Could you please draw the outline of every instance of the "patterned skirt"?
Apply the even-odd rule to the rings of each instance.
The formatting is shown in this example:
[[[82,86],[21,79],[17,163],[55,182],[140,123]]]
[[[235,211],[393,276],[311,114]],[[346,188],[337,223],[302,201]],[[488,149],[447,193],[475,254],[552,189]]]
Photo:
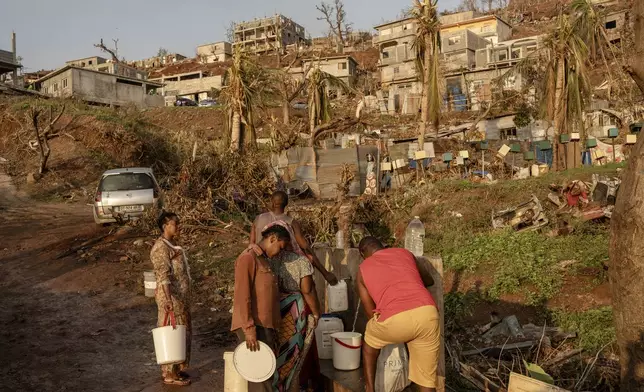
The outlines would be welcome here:
[[[299,374],[314,339],[314,321],[301,293],[282,294],[280,302],[281,321],[278,333],[277,368],[273,381],[274,390],[281,392],[299,391]]]

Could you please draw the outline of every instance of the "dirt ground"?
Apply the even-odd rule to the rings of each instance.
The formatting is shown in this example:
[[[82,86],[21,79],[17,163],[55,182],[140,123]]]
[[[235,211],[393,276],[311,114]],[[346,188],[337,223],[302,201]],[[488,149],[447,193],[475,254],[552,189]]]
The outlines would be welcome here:
[[[155,362],[151,330],[156,324],[156,306],[152,300],[141,295],[142,289],[131,287],[131,274],[140,272],[146,266],[134,267],[98,253],[89,258],[76,253],[67,257],[57,258],[65,251],[87,240],[107,233],[110,228],[97,227],[93,222],[89,206],[82,204],[61,204],[37,203],[16,192],[9,178],[0,171],[0,215],[3,219],[0,230],[0,391],[102,391],[146,391],[151,392],[176,389],[161,386],[159,369]],[[213,312],[209,309],[197,309],[193,316],[195,323],[192,370],[196,382],[184,391],[218,391],[223,389],[223,352],[235,346],[228,333],[229,319],[227,312]]]

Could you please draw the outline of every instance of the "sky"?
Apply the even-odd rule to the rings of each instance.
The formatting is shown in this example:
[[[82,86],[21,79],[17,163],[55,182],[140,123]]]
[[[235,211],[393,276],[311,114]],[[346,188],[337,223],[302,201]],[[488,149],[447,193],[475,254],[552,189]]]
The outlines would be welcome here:
[[[103,38],[107,46],[113,46],[112,39],[118,39],[119,57],[124,57],[128,60],[137,60],[155,56],[161,46],[171,53],[178,53],[194,58],[198,45],[225,40],[226,26],[232,21],[242,21],[282,13],[305,27],[312,38],[324,34],[329,30],[324,21],[316,20],[320,13],[314,8],[319,2],[315,0],[111,0],[0,0],[0,49],[11,50],[11,32],[16,31],[18,56],[23,58],[24,73],[44,69],[53,69],[63,66],[65,61],[98,55],[108,58],[93,46]],[[397,18],[413,1],[387,0],[344,0],[348,21],[352,23],[354,30],[371,30],[373,26]],[[455,8],[458,0],[439,0],[439,10]]]

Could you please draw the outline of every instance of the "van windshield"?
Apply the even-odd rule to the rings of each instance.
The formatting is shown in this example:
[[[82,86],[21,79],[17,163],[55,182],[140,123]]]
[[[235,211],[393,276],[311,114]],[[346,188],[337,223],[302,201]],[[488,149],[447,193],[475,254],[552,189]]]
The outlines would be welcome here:
[[[144,173],[123,173],[104,177],[101,182],[99,189],[104,192],[151,189],[155,188],[154,183],[151,177]]]

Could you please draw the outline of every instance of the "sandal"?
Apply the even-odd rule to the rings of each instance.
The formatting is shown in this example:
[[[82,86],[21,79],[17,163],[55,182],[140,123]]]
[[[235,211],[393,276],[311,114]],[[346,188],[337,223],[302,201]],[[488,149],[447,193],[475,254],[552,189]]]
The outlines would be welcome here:
[[[164,378],[163,383],[167,385],[183,386],[187,386],[191,384],[191,381],[187,379],[179,378],[176,379]]]

